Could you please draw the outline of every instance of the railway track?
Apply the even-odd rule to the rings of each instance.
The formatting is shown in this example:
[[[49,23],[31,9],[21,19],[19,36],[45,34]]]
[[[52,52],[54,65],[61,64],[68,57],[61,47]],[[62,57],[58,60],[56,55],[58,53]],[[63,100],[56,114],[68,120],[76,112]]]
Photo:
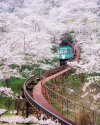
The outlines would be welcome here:
[[[40,110],[44,113],[45,113],[54,119],[58,119],[61,124],[64,125],[76,125],[76,123],[75,123],[64,116],[54,108],[52,106],[50,103],[50,102],[47,101],[44,94],[44,89],[45,89],[44,87],[48,81],[52,80],[56,78],[57,78],[57,77],[70,72],[71,68],[70,66],[60,66],[62,67],[58,67],[53,69],[49,71],[44,74],[43,73],[42,80],[39,80],[39,81],[35,86],[29,87],[32,82],[38,78],[34,77],[34,76],[25,81],[23,88],[24,95],[27,101],[31,106],[35,106],[38,110]],[[74,60],[77,61],[79,60],[80,50],[77,45],[68,43],[75,49],[75,56]],[[31,90],[31,91],[28,90],[28,86]]]

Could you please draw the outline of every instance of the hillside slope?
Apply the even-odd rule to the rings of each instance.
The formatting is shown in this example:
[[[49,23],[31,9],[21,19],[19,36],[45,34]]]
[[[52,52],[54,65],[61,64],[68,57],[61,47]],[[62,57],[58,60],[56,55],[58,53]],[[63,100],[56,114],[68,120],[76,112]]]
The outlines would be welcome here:
[[[51,42],[59,44],[60,35],[66,32],[74,31],[75,34],[74,34],[76,38],[81,49],[81,57],[80,64],[85,66],[86,71],[88,71],[93,70],[93,66],[96,64],[95,70],[99,72],[100,72],[100,63],[99,65],[100,59],[100,25],[100,0],[67,0],[34,0],[1,0],[0,3],[0,62],[4,66],[0,69],[4,69],[6,64],[6,69],[9,64],[16,64],[20,65],[27,64],[32,64],[37,63],[37,61],[43,58],[51,59],[51,58],[56,56],[58,54],[52,54],[51,50],[52,46]]]

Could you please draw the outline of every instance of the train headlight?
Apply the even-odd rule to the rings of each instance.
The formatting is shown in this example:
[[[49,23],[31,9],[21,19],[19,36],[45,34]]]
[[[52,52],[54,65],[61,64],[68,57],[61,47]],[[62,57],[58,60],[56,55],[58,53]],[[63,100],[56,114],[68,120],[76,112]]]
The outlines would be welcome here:
[[[62,59],[65,59],[65,54],[62,54]]]

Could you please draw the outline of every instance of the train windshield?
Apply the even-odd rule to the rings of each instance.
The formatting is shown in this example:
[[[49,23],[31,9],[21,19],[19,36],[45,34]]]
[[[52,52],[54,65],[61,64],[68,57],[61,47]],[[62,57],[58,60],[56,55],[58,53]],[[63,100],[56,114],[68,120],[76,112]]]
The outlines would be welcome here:
[[[62,54],[63,54],[63,50],[59,50],[59,53]]]
[[[68,49],[68,51],[66,51],[70,54],[74,53],[73,52],[73,50],[72,49]]]
[[[61,50],[58,52],[61,54],[67,54],[67,50],[65,49]]]
[[[66,54],[67,52],[67,50],[63,50],[63,53]]]

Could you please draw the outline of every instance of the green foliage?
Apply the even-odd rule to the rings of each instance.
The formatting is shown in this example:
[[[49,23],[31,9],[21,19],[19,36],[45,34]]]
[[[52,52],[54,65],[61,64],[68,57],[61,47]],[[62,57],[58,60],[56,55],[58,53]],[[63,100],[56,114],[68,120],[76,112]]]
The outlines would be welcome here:
[[[90,76],[100,76],[100,73],[94,72],[90,74],[88,75]]]
[[[63,42],[72,42],[72,43],[77,41],[75,39],[72,35],[73,32],[69,32],[71,33],[65,33],[62,35],[60,40]]]
[[[50,61],[55,62],[59,61],[60,60],[56,57],[55,57]]]
[[[37,61],[40,63],[46,64],[50,64],[50,59],[45,59],[44,57],[44,59]]]
[[[35,65],[22,65],[20,69],[20,73],[21,72],[27,69],[29,71],[33,71],[34,69],[38,69],[39,67],[39,65],[37,64],[33,64]]]
[[[11,87],[14,92],[15,93],[16,93],[20,94],[21,90],[21,88],[22,88],[24,83],[26,79],[24,79],[12,77],[11,80]]]
[[[3,63],[0,63],[0,67],[4,65]]]
[[[15,93],[20,94],[21,90],[21,88],[22,88],[24,83],[26,79],[17,78],[15,77],[11,77],[8,82],[8,84],[5,80],[0,82],[0,86],[8,87],[12,89],[14,92]]]
[[[14,69],[18,68],[19,70],[20,66],[16,64],[12,64],[8,66],[13,69]]]
[[[26,69],[30,71],[33,70],[33,66],[27,65],[22,65],[20,69],[20,73],[21,72]]]
[[[52,46],[52,48],[50,49],[52,53],[57,53],[58,49],[57,46]]]
[[[0,107],[4,109],[11,110],[15,110],[16,99],[11,100],[13,99],[9,98],[5,98],[7,97],[3,98],[0,98]]]
[[[54,58],[50,60],[51,59],[45,59],[38,61],[40,63],[53,65],[60,60],[56,57],[54,57]]]
[[[69,83],[69,86],[75,90],[76,91],[80,90],[80,88],[84,82],[85,83],[87,80],[87,76],[88,78],[87,74],[83,73],[85,74],[80,74],[80,76],[76,75],[69,75],[67,79],[66,78],[65,83]]]
[[[39,67],[34,67],[33,74],[35,75],[39,75],[43,73],[44,71],[45,73],[45,70]]]

